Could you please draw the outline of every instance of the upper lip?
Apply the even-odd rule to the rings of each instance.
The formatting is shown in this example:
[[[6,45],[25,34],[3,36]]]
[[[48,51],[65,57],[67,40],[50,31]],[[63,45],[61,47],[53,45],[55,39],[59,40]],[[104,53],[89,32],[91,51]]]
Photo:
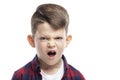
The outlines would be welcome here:
[[[49,49],[48,47],[47,51],[55,51],[57,49]]]
[[[58,52],[55,50],[47,50],[47,54],[49,52]]]
[[[56,50],[50,50],[46,51],[48,52],[52,51],[50,52],[56,52]]]

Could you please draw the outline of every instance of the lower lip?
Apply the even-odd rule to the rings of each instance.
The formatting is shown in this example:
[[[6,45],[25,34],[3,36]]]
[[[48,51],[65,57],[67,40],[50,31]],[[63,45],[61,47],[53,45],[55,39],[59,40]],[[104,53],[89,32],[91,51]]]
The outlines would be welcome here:
[[[55,55],[51,55],[49,56],[48,54],[49,59],[54,59],[55,57]]]

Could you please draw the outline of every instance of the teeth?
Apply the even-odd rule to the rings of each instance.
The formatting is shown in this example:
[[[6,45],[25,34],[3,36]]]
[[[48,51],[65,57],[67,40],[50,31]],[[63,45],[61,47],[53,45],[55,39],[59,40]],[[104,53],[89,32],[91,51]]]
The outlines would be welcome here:
[[[48,54],[50,56],[52,56],[56,55],[56,52],[54,51],[49,51]]]

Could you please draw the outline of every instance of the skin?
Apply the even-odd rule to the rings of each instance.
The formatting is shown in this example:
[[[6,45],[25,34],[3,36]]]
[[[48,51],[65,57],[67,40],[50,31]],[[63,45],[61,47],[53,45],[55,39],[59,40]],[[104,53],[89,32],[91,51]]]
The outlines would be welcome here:
[[[45,73],[50,74],[55,74],[59,69],[61,65],[62,55],[62,54],[64,50],[68,45],[70,42],[72,38],[72,36],[71,35],[67,35],[67,33],[66,33],[64,28],[63,28],[56,30],[51,27],[51,25],[49,25],[49,24],[45,22],[46,23],[39,24],[36,32],[34,36],[34,38],[32,35],[28,35],[27,40],[28,38],[28,41],[33,48],[36,48],[37,52],[37,55],[39,59],[41,68]],[[51,51],[55,51],[56,53],[56,55],[54,56],[48,56],[48,52]]]

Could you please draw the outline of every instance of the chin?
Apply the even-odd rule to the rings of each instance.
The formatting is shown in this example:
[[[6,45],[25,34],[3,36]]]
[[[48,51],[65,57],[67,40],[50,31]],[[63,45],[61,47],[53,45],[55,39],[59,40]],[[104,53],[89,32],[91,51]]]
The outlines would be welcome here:
[[[47,62],[47,65],[50,66],[59,65],[60,61],[51,61]]]

